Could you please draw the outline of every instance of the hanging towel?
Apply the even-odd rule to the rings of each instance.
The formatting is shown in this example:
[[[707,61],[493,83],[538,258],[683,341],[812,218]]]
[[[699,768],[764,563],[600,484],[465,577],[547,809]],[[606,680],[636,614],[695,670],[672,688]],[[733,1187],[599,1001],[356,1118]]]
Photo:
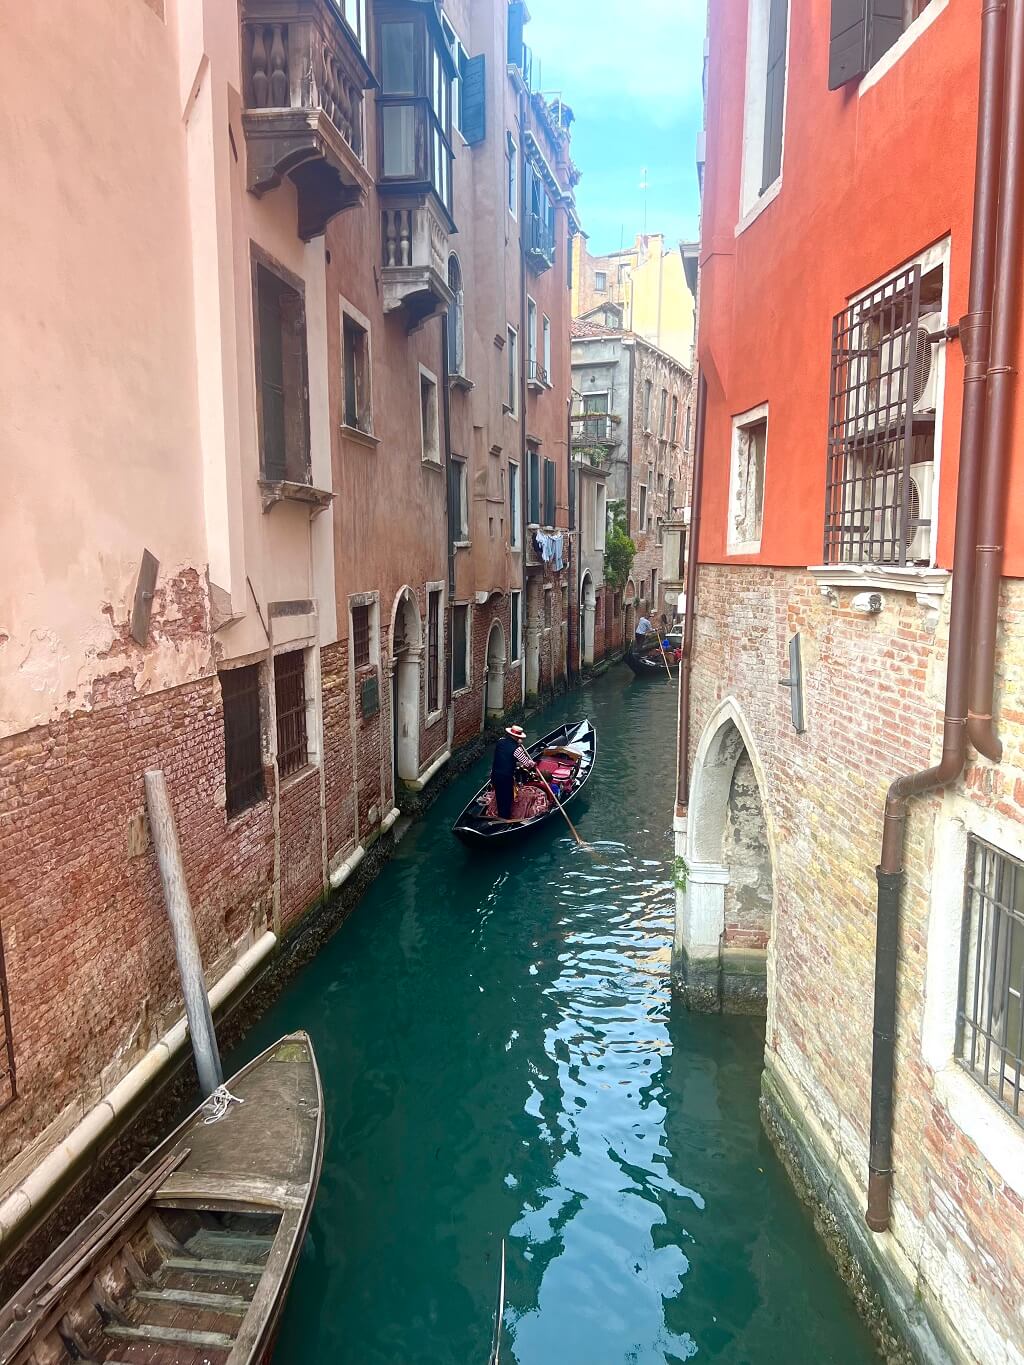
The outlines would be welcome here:
[[[563,545],[563,537],[560,532],[551,538],[554,542],[553,551],[556,571],[560,571],[564,568]]]

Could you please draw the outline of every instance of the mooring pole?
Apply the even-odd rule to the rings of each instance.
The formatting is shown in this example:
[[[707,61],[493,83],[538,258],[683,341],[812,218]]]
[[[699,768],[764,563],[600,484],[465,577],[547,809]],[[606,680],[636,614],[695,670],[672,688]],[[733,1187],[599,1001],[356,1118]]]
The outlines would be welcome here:
[[[151,831],[156,851],[181,981],[186,1015],[201,1089],[207,1097],[223,1083],[223,1075],[195,930],[173,812],[163,770],[146,770],[144,779]]]

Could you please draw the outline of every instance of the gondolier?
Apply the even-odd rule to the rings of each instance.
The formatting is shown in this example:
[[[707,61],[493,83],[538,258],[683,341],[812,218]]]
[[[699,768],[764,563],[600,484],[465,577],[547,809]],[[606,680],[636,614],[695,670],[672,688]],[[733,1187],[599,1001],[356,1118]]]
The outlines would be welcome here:
[[[649,638],[654,629],[650,619],[645,615],[641,615],[636,625],[634,641],[634,652],[641,655],[651,642]]]
[[[494,753],[491,777],[495,792],[498,814],[501,819],[511,819],[513,812],[515,780],[518,770],[533,771],[536,766],[523,744],[527,734],[520,726],[514,725],[506,728],[505,733],[497,742]]]

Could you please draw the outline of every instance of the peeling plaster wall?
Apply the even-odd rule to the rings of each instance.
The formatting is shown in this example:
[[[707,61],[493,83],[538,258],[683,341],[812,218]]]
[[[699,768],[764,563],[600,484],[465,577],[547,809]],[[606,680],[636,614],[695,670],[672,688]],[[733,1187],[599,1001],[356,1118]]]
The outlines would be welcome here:
[[[729,872],[729,879],[725,887],[725,944],[732,946],[764,948],[769,939],[772,904],[772,870],[766,823],[756,776],[749,756],[743,748],[736,765],[730,789],[722,849],[722,862]]]

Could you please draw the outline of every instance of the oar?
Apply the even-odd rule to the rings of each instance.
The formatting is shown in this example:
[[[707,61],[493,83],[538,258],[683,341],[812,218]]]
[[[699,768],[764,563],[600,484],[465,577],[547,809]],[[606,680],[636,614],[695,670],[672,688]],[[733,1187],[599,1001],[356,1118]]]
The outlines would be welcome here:
[[[581,837],[539,767],[535,770],[541,782],[565,820],[576,841],[580,847],[591,853],[595,852]]]
[[[505,1298],[505,1279],[506,1275],[504,1238],[502,1240],[497,1306],[495,1316],[495,1327],[491,1350],[488,1360],[488,1365],[499,1365],[499,1360],[503,1317]]]
[[[671,680],[671,672],[667,658],[667,652],[664,647],[664,642],[659,639],[659,646],[668,676]]]

